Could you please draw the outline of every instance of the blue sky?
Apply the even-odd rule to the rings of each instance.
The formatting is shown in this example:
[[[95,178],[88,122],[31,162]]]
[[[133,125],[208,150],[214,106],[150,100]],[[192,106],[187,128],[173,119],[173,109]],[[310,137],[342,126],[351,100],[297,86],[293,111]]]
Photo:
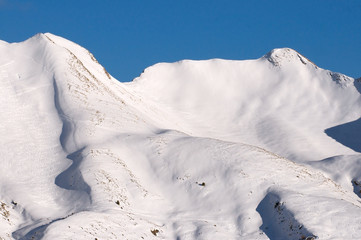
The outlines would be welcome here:
[[[10,42],[22,41],[40,32],[50,32],[76,42],[91,51],[102,65],[115,77],[121,81],[130,81],[137,76],[147,67],[159,62],[172,62],[184,59],[202,59],[219,58],[239,60],[258,58],[275,48],[288,47],[295,49],[321,67],[346,74],[352,77],[361,77],[361,0],[318,0],[288,1],[252,0],[247,1],[237,0],[174,0],[133,0],[129,1],[117,0],[92,1],[88,0],[63,1],[47,0],[0,0],[0,39]]]

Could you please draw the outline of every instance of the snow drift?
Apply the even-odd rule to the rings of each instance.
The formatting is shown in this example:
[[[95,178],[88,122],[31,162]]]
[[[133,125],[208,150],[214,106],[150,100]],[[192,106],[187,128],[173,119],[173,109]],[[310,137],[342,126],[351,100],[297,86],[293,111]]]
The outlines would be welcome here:
[[[148,68],[131,83],[120,83],[101,66],[90,52],[76,44],[60,37],[47,33],[37,35],[21,43],[0,42],[0,89],[2,98],[0,120],[1,147],[0,190],[0,238],[5,239],[257,239],[361,239],[361,193],[360,117],[361,113],[360,82],[344,75],[320,68],[296,51],[286,48],[274,50],[257,60],[235,61],[217,59],[198,61],[187,60],[174,63],[160,63]]]

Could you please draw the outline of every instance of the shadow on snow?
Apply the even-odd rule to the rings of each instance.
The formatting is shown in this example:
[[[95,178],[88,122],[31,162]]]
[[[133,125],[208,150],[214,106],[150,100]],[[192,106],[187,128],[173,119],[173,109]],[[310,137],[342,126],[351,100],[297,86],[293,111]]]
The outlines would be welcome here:
[[[325,130],[325,133],[340,143],[348,147],[357,152],[361,152],[361,118],[358,119],[358,120],[351,122],[339,125]]]

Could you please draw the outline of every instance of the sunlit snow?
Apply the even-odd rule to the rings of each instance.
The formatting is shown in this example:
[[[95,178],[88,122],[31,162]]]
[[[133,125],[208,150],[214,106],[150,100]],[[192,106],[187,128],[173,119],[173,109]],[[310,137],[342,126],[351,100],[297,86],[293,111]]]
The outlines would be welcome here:
[[[257,60],[237,61],[217,59],[198,61],[186,60],[174,63],[160,63],[148,68],[131,83],[120,83],[101,66],[90,52],[76,44],[60,37],[47,33],[37,35],[21,43],[0,42],[0,160],[0,239],[247,239],[361,239],[361,123],[361,82],[342,74],[322,69],[296,51],[287,48],[275,49]]]

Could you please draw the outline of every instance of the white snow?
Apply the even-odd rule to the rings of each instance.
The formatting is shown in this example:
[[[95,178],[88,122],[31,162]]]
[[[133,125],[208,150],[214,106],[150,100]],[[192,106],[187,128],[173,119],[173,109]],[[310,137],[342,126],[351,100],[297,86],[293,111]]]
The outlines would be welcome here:
[[[0,42],[0,93],[2,97],[0,119],[0,154],[1,158],[0,179],[0,239],[300,239],[313,236],[323,239],[361,239],[361,167],[360,118],[361,114],[360,83],[345,75],[320,68],[299,53],[289,48],[276,49],[257,60],[237,61],[215,59],[203,61],[186,60],[174,63],[160,63],[150,67],[131,83],[120,83],[107,72],[86,49],[61,37],[48,33],[37,35],[21,43]]]

